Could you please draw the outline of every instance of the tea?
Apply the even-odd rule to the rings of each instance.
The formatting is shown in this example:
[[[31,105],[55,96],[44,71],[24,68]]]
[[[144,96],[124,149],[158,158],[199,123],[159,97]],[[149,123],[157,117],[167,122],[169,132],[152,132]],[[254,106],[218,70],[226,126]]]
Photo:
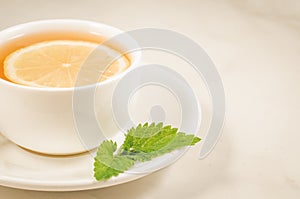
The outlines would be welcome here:
[[[12,39],[1,45],[0,50],[0,78],[16,83],[30,86],[55,87],[70,87],[74,86],[76,77],[81,65],[89,55],[82,56],[82,52],[87,52],[86,49],[88,45],[90,48],[90,52],[106,39],[98,35],[91,33],[65,32],[48,32],[46,33],[39,33],[27,35],[21,35]],[[64,68],[71,66],[71,63],[61,63],[61,65],[56,67],[60,67],[58,72],[54,73],[49,69],[49,73],[46,69],[48,66],[44,67],[45,63],[50,63],[51,59],[59,59],[60,62],[62,57],[70,56],[70,51],[76,59],[81,56],[82,62],[72,65],[72,78],[74,82],[62,83],[55,81],[62,80],[66,80],[65,76],[70,76],[70,71],[64,72],[60,69],[69,70]],[[121,56],[108,67],[103,71],[103,75],[99,81],[103,81],[108,78],[126,69],[130,64],[129,56],[120,54]],[[97,63],[88,63],[92,66],[105,62],[106,64],[113,59],[112,55],[118,54],[116,50],[108,46],[103,46],[102,51],[107,51],[104,53],[96,54],[97,58]],[[39,55],[41,66],[37,69],[36,62],[33,67],[29,64],[36,60],[35,54]],[[43,83],[38,82],[34,79],[45,79]],[[43,50],[44,57],[41,60],[40,51]],[[53,73],[48,79],[43,78],[45,75],[49,76],[50,72]],[[38,76],[37,70],[43,76]],[[53,51],[55,55],[60,57],[53,57]],[[50,80],[55,82],[49,82]],[[74,68],[76,69],[74,73]]]

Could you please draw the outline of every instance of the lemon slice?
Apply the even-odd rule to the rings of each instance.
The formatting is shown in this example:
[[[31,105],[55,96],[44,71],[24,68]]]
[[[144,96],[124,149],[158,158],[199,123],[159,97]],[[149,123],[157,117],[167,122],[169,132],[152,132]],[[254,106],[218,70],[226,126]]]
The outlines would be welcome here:
[[[85,85],[104,80],[126,69],[129,65],[129,60],[119,52],[109,47],[95,43],[82,41],[62,40],[55,40],[53,41],[40,42],[18,50],[9,55],[4,62],[4,74],[10,81],[24,85],[38,87],[62,87],[60,88]],[[115,58],[119,58],[117,60],[112,62]]]

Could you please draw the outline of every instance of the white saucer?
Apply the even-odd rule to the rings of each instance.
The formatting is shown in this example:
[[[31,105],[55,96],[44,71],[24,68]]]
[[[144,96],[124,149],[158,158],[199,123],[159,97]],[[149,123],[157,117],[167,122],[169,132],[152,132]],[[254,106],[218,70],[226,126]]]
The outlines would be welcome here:
[[[83,190],[101,188],[119,184],[134,180],[145,176],[145,174],[133,174],[125,173],[104,182],[97,182],[93,177],[93,155],[95,152],[72,156],[54,157],[42,155],[30,152],[10,142],[0,134],[0,185],[11,187],[31,190],[54,191],[66,191]]]

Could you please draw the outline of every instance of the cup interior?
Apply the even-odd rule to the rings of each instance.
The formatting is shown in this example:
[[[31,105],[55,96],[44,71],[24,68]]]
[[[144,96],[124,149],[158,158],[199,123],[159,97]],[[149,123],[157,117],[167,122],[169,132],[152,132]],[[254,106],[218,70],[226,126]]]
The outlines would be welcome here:
[[[123,75],[128,72],[137,65],[141,58],[141,52],[139,51],[139,47],[137,43],[129,34],[114,27],[104,24],[96,22],[82,20],[68,19],[54,19],[48,20],[36,21],[18,25],[9,28],[0,32],[0,46],[5,45],[5,43],[13,41],[26,35],[35,35],[47,33],[55,33],[64,32],[75,33],[78,35],[84,34],[88,34],[92,37],[103,38],[103,44],[113,48],[121,53],[126,55],[130,60],[130,66],[124,71],[119,74],[116,74],[108,79],[102,82],[98,82],[94,84],[105,84],[115,80],[119,78]],[[9,81],[4,77],[0,77],[0,82],[16,86],[27,87],[27,86],[20,85]],[[64,88],[44,87],[46,88],[28,87],[33,89],[62,90],[67,90],[73,88]],[[76,34],[74,37],[76,38]]]

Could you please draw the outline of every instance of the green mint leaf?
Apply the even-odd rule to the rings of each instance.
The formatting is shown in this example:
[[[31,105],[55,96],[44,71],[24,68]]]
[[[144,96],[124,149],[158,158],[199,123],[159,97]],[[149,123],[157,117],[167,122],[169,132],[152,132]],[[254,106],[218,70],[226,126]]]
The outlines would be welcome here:
[[[126,151],[133,152],[143,152],[148,153],[152,152],[157,151],[167,145],[176,135],[177,129],[175,128],[171,128],[171,126],[165,126],[164,128],[162,123],[160,123],[156,125],[153,123],[150,125],[147,123],[142,126],[143,125],[139,125],[135,128],[132,128],[129,130],[123,145],[122,144],[122,148]]]
[[[99,146],[97,154],[95,158],[94,169],[94,175],[97,180],[106,180],[112,177],[120,174],[127,170],[134,165],[135,162],[143,162],[148,161],[154,158],[184,147],[188,146],[192,146],[199,142],[201,139],[192,135],[179,132],[177,128],[173,128],[170,126],[163,126],[163,123],[154,124],[154,123],[150,124],[146,123],[144,125],[140,124],[136,127],[131,128],[125,135],[125,140],[117,154],[117,143],[110,141],[105,141]]]
[[[171,128],[171,126],[167,126],[163,127],[161,123],[156,125],[152,124],[149,127],[147,123],[143,126],[139,125],[137,128],[133,128],[129,130],[123,145],[123,154],[127,154],[127,156],[135,161],[143,162],[148,161],[154,158],[184,147],[188,146],[192,146],[201,140],[201,139],[192,135],[186,134],[182,132],[178,132],[178,128]],[[139,131],[145,130],[153,133],[150,133],[146,136],[137,137],[136,135],[140,135]]]
[[[172,141],[167,145],[159,151],[162,154],[168,153],[174,150],[179,149],[183,147],[189,146],[193,146],[194,145],[201,140],[200,138],[196,137],[193,135],[189,135],[182,132],[178,132]]]
[[[133,166],[134,162],[133,160],[127,158],[126,156],[114,155],[117,149],[117,145],[115,142],[109,141],[104,141],[98,148],[97,154],[94,160],[95,160],[94,165],[94,176],[98,181],[102,180],[106,180],[114,176],[116,176],[123,172],[127,170],[132,166]]]

